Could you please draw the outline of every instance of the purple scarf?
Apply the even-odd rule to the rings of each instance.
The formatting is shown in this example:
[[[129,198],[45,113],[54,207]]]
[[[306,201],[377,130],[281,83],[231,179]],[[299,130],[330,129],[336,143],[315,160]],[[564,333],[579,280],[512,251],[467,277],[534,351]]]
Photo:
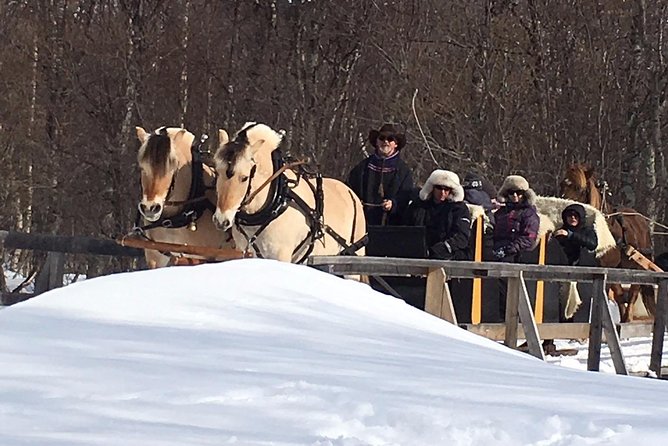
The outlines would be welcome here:
[[[369,158],[368,169],[376,172],[387,173],[394,172],[397,170],[397,166],[399,159],[399,151],[389,157],[385,158],[379,156],[374,152]]]

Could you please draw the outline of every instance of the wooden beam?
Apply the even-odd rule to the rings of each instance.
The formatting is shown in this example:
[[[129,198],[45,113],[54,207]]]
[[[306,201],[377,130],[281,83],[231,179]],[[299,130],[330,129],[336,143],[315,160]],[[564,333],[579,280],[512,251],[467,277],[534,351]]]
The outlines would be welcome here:
[[[606,275],[608,281],[618,283],[655,284],[664,279],[668,279],[668,273],[653,272],[649,271],[576,266],[544,265],[534,265],[490,262],[454,261],[427,259],[414,259],[379,257],[336,256],[313,256],[308,259],[308,264],[336,274],[357,274],[370,275],[375,274],[388,276],[417,275],[425,275],[433,268],[444,268],[448,278],[505,277],[516,277],[521,270],[525,280],[531,280],[592,282],[602,274]]]
[[[36,295],[33,293],[16,293],[11,292],[7,293],[1,293],[1,300],[0,305],[5,306],[9,306],[30,299]]]
[[[436,268],[428,273],[425,294],[425,311],[440,318],[444,319],[454,324],[457,324],[456,317],[452,300],[447,282],[447,277],[442,268]]]
[[[506,293],[506,301],[505,322],[506,326],[505,331],[505,337],[504,344],[509,347],[515,349],[517,348],[517,341],[518,337],[517,332],[517,328],[519,320],[519,277],[508,278]]]
[[[471,321],[475,324],[481,322],[482,306],[482,278],[474,278],[472,285],[472,296],[471,317]],[[483,215],[478,215],[476,222],[476,232],[475,243],[474,262],[482,262],[483,233],[484,223]]]
[[[0,231],[0,244],[8,249],[22,249],[80,254],[106,255],[113,256],[139,257],[143,256],[143,251],[136,249],[119,246],[113,239],[100,239],[92,237],[80,236],[68,236],[44,234],[26,233],[11,231]]]
[[[649,368],[656,373],[658,377],[662,377],[662,365],[661,367],[664,339],[664,335],[666,331],[666,320],[668,309],[668,280],[662,280],[659,284],[657,299],[656,315],[654,321],[650,364]]]
[[[121,237],[116,240],[121,246],[144,249],[151,249],[163,252],[179,253],[198,256],[215,261],[222,260],[226,260],[244,258],[244,252],[230,248],[218,248],[203,246],[187,245],[159,242],[132,237]]]
[[[520,321],[521,321],[526,337],[529,353],[542,360],[545,360],[545,356],[538,333],[527,290],[526,285],[520,272],[518,279],[518,285],[519,297],[518,295],[519,304],[518,308]]]
[[[607,306],[607,297],[604,297],[602,293],[605,291],[605,276],[601,275],[598,279],[594,281],[592,289],[591,318],[589,336],[588,356],[587,365],[587,370],[592,371],[599,371],[600,367],[600,360],[602,337],[602,305]]]
[[[540,339],[586,339],[589,334],[589,323],[543,323],[536,325]],[[459,324],[459,326],[471,332],[496,341],[502,341],[505,339],[506,325],[503,323],[483,323],[481,324]],[[517,329],[517,340],[526,339],[523,327],[520,323]]]
[[[602,326],[611,356],[616,373],[623,375],[628,375],[628,373],[623,354],[618,334],[610,312],[610,308],[607,301],[607,294],[604,287],[600,292],[600,300],[605,303],[601,305],[602,313]]]

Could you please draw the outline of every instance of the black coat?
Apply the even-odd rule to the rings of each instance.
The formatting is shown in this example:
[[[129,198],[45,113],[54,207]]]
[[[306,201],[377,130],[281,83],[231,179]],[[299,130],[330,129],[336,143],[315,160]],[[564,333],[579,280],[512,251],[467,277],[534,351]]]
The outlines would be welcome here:
[[[419,226],[425,226],[429,258],[452,260],[471,260],[469,241],[471,233],[471,218],[469,210],[464,202],[453,202],[435,203],[431,198],[426,201],[418,200],[412,202],[408,209],[406,218],[408,224]]]
[[[567,206],[562,213],[562,218],[564,222],[563,229],[567,231],[569,235],[556,237],[563,249],[568,259],[570,265],[578,264],[584,250],[591,252],[595,250],[598,244],[598,238],[594,228],[585,223],[586,217],[584,207],[578,204],[575,204]],[[566,220],[566,214],[570,212],[576,212],[579,217],[577,226],[569,226]]]
[[[393,201],[392,209],[389,214],[387,223],[394,225],[401,224],[401,216],[405,214],[411,192],[415,188],[411,172],[400,157],[397,161],[396,171],[382,174],[368,169],[369,157],[355,166],[351,171],[348,178],[347,184],[357,195],[365,205],[364,208],[367,225],[381,225],[384,212],[380,206],[371,206],[367,204],[380,204],[385,198]],[[379,187],[382,180],[384,196],[379,195]]]

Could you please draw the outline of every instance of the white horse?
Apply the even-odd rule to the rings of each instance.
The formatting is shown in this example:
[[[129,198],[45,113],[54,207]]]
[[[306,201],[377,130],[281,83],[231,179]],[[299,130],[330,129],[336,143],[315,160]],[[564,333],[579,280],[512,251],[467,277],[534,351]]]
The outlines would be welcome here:
[[[253,251],[259,257],[297,263],[305,261],[308,255],[336,255],[347,249],[348,253],[364,254],[364,248],[356,243],[365,237],[366,225],[361,201],[343,182],[330,178],[317,178],[298,169],[285,169],[278,147],[283,136],[265,124],[247,123],[230,142],[224,129],[219,132],[220,144],[215,156],[215,164],[218,175],[217,188],[217,207],[214,217],[215,224],[224,231],[231,228],[235,242],[240,249]]]
[[[215,209],[215,172],[199,160],[198,143],[192,133],[183,128],[167,127],[162,126],[150,133],[140,127],[136,128],[137,136],[141,144],[138,153],[138,162],[141,173],[142,198],[137,207],[141,216],[138,225],[149,239],[158,242],[222,248],[232,247],[230,236],[217,230],[211,218]],[[170,263],[182,263],[178,260],[188,256],[174,257],[147,248],[145,255],[149,268],[165,267]]]

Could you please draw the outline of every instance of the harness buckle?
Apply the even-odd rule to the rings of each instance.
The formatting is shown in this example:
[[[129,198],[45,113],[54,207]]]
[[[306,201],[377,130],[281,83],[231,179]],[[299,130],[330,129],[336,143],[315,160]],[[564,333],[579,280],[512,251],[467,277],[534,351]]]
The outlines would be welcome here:
[[[171,228],[173,227],[173,223],[171,219],[166,219],[162,221],[162,227],[167,228]]]

